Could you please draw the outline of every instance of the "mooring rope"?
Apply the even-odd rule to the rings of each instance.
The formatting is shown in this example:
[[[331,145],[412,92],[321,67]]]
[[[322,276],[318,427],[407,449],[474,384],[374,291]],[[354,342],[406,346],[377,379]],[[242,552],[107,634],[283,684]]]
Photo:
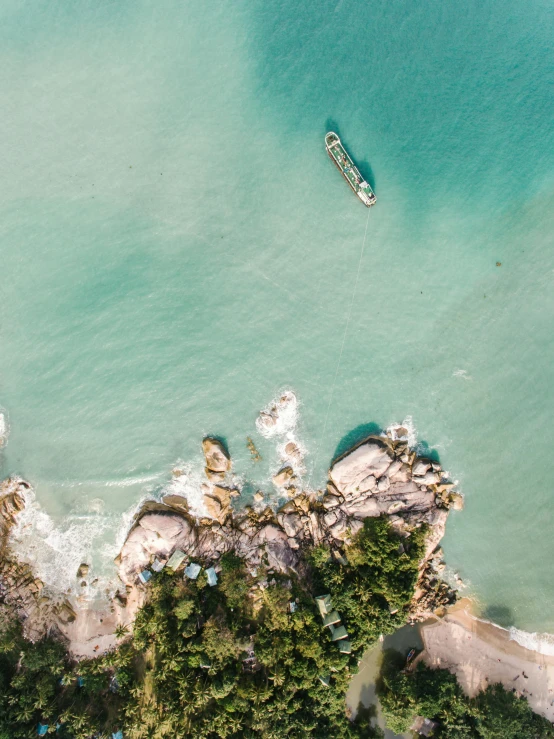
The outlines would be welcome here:
[[[342,343],[332,386],[328,405],[323,429],[318,447],[320,447],[325,435],[330,409],[332,402],[336,383],[344,349],[348,330],[350,322],[355,299],[361,266],[365,249],[366,240],[369,220],[370,211],[368,208],[368,214],[366,222],[362,246],[359,259],[355,283],[351,299],[348,316],[343,335]]]

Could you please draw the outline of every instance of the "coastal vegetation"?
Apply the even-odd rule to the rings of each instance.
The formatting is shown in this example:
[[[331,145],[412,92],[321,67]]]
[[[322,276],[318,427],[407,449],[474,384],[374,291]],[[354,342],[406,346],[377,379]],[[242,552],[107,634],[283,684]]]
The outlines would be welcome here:
[[[405,657],[392,651],[385,654],[378,690],[381,705],[388,728],[400,734],[410,729],[416,716],[422,716],[436,723],[432,736],[441,739],[549,739],[554,737],[554,727],[549,721],[533,712],[526,699],[504,689],[501,684],[491,685],[472,699],[463,692],[454,675],[445,669],[431,669],[420,662],[413,672],[405,671]]]
[[[218,586],[210,588],[203,574],[194,582],[166,569],[151,582],[148,601],[138,614],[132,632],[117,649],[101,657],[71,664],[62,645],[51,638],[32,645],[23,639],[17,622],[4,629],[1,642],[2,692],[0,699],[0,739],[28,737],[40,721],[52,731],[61,724],[58,736],[82,738],[119,730],[132,739],[173,736],[218,737],[379,737],[379,729],[351,722],[346,714],[344,699],[348,683],[364,650],[383,633],[390,633],[404,622],[414,590],[423,549],[424,530],[418,530],[402,541],[385,517],[368,518],[339,561],[324,545],[307,551],[305,578],[289,577],[260,568],[256,574],[248,571],[243,560],[231,552],[222,556]],[[313,596],[330,595],[350,638],[351,652],[343,654],[324,627]]]
[[[347,739],[381,737],[383,732],[371,724],[368,712],[360,711],[356,722],[349,719],[345,707],[345,693],[362,653],[383,634],[390,633],[406,622],[427,534],[423,526],[401,540],[386,517],[368,518],[339,558],[323,544],[305,551],[303,578],[268,571],[266,566],[253,573],[232,550],[221,557],[218,585],[210,588],[203,572],[195,581],[183,578],[182,572],[162,571],[149,585],[149,599],[138,614],[132,630],[120,629],[120,647],[98,658],[72,663],[62,642],[51,637],[35,643],[23,639],[20,623],[5,610],[1,615],[0,654],[0,739],[25,739],[36,734],[39,723],[60,738],[109,737],[120,730],[127,739],[157,739],[192,736],[202,739],[253,737],[314,737]],[[532,712],[526,701],[494,685],[474,699],[466,698],[451,673],[419,666],[413,674],[406,674],[397,655],[388,654],[383,667],[379,691],[387,726],[398,732],[408,730],[416,714],[438,721],[434,736],[485,738],[554,737],[552,725]],[[350,653],[343,653],[322,621],[315,598],[327,594],[349,634]]]
[[[0,488],[0,528],[6,551],[0,567],[0,739],[17,739],[54,734],[61,739],[162,739],[166,737],[227,738],[369,739],[382,736],[367,710],[350,716],[345,704],[346,690],[365,650],[410,620],[420,620],[455,601],[457,594],[441,579],[442,553],[438,547],[450,508],[460,508],[462,501],[436,461],[419,457],[407,444],[405,428],[395,426],[386,437],[371,436],[334,461],[325,493],[299,492],[293,465],[301,463],[301,449],[291,442],[284,448],[290,458],[273,480],[289,500],[276,512],[254,497],[253,505],[234,512],[231,499],[240,494],[233,486],[231,457],[221,441],[206,437],[203,442],[208,483],[203,499],[211,517],[200,519],[190,513],[182,496],[166,495],[160,503],[146,504],[136,519],[116,560],[121,586],[106,610],[87,621],[87,610],[74,609],[70,600],[53,600],[31,568],[10,555],[7,543],[10,529],[25,504],[26,482],[8,479]],[[496,686],[472,701],[464,696],[452,675],[421,669],[411,676],[392,660],[385,661],[380,689],[385,715],[391,728],[406,730],[416,716],[437,720],[436,736],[483,737],[549,737],[550,726],[533,714],[527,704]],[[271,429],[279,421],[277,408],[263,413],[264,425]],[[76,575],[83,586],[90,567],[82,562]],[[279,402],[288,408],[295,398],[288,393]],[[88,656],[76,662],[71,655]]]

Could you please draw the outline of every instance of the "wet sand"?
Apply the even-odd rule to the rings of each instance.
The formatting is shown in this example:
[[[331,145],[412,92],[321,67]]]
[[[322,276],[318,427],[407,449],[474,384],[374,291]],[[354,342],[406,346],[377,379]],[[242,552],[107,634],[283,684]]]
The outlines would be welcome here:
[[[429,666],[449,669],[457,678],[465,692],[472,696],[494,683],[502,683],[507,690],[515,689],[517,694],[526,698],[533,710],[554,722],[554,658],[525,648],[510,638],[509,631],[494,624],[479,619],[471,613],[471,602],[464,599],[451,609],[444,618],[421,626],[421,633],[425,649],[423,659]]]

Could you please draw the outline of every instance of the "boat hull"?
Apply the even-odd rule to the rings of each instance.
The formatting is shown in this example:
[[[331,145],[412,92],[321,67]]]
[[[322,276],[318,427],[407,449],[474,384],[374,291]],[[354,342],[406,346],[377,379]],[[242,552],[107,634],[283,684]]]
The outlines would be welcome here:
[[[343,177],[347,182],[352,190],[366,207],[370,207],[376,203],[376,197],[371,187],[362,177],[359,171],[346,151],[339,138],[334,132],[329,132],[325,138],[326,149],[329,156],[341,173]]]

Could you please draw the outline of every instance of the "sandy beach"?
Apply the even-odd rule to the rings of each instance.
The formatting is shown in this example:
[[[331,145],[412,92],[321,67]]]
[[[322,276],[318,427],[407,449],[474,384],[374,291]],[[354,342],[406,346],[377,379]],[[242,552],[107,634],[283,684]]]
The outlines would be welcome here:
[[[422,626],[421,633],[425,650],[421,658],[430,666],[449,669],[457,678],[464,690],[472,696],[490,684],[502,683],[507,690],[515,690],[517,694],[526,698],[534,711],[554,722],[554,658],[525,648],[511,639],[508,630],[477,618],[471,611],[471,601],[464,599],[450,609],[445,617]]]

